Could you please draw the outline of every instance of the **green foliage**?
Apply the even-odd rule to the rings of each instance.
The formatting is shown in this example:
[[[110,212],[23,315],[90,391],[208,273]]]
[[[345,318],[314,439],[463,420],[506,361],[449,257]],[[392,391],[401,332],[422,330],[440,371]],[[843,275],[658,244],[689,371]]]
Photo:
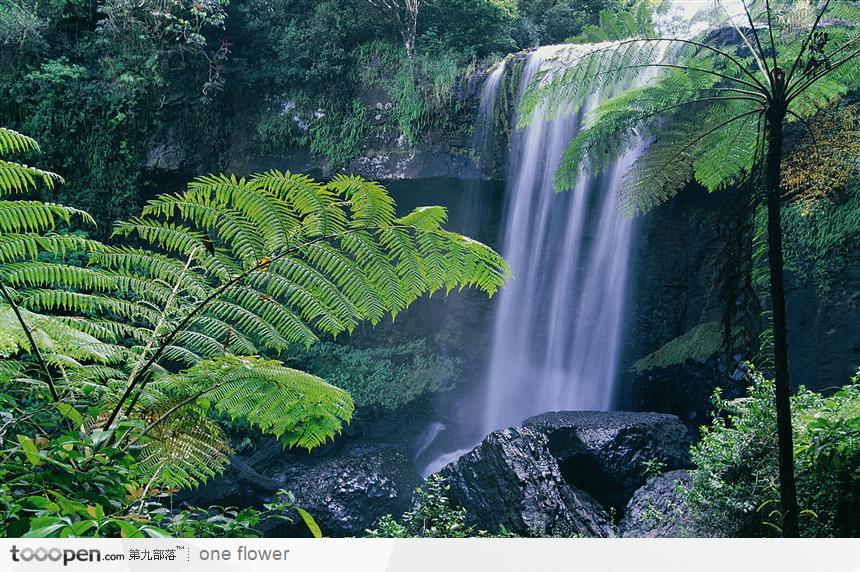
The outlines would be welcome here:
[[[263,510],[252,507],[244,508],[212,506],[207,508],[193,507],[174,513],[167,508],[156,503],[147,506],[142,514],[173,537],[182,538],[257,538],[263,536],[259,528],[261,523],[276,520],[291,521],[297,516],[305,522],[315,537],[322,537],[319,527],[306,511],[295,506],[295,497],[289,491],[281,490],[276,493],[272,502],[264,503]]]
[[[71,536],[116,537],[164,536],[158,527],[123,516],[128,500],[129,489],[135,486],[131,476],[134,464],[133,458],[123,451],[113,448],[97,449],[96,435],[62,429],[49,437],[41,436],[32,438],[19,434],[15,442],[5,439],[16,430],[29,431],[28,425],[36,421],[44,432],[62,424],[59,417],[47,410],[31,421],[35,409],[5,393],[0,393],[11,413],[0,431],[0,456],[0,537],[67,537]]]
[[[834,200],[819,202],[811,208],[802,204],[792,204],[783,208],[783,221],[785,236],[786,260],[789,267],[799,272],[801,276],[812,280],[823,295],[829,292],[833,276],[849,267],[853,259],[852,255],[860,241],[860,179],[854,178],[842,192],[836,194]]]
[[[693,483],[687,497],[694,529],[701,533],[725,536],[767,536],[779,531],[780,515],[772,508],[779,495],[773,383],[753,370],[750,378],[753,383],[748,397],[726,402],[715,395],[715,404],[723,416],[716,417],[712,425],[704,428],[702,440],[691,451],[697,469],[692,473]],[[801,533],[805,536],[856,536],[858,532],[857,512],[860,507],[858,472],[860,453],[860,377],[831,396],[800,389],[792,399],[795,457],[799,503],[802,510]]]
[[[445,51],[435,36],[427,34],[419,42],[419,49],[413,62],[409,62],[402,49],[380,42],[375,42],[362,46],[358,53],[359,61],[364,61],[362,79],[366,85],[380,87],[388,93],[394,102],[393,112],[399,129],[411,144],[417,143],[431,129],[449,126],[455,113],[453,97],[455,87],[462,73],[457,57]]]
[[[404,514],[399,522],[390,515],[383,516],[377,524],[377,528],[367,531],[367,537],[379,538],[383,537],[396,538],[418,537],[427,538],[463,538],[473,536],[475,531],[466,524],[466,510],[453,506],[447,495],[449,487],[440,475],[433,475],[426,480],[424,485],[416,490],[418,497],[413,508]]]
[[[231,507],[187,508],[177,512],[146,498],[147,492],[165,500],[170,491],[147,490],[144,483],[135,478],[138,468],[134,456],[116,448],[99,448],[99,440],[104,440],[104,433],[62,430],[63,417],[46,410],[33,417],[38,410],[0,391],[5,413],[0,436],[0,537],[121,537],[126,538],[161,537],[260,537],[258,526],[266,520],[292,520],[296,515],[306,522],[316,536],[320,529],[306,512],[295,506],[294,496],[282,490],[262,510],[254,508],[238,509]],[[3,442],[4,438],[18,430],[27,431],[36,420],[41,429],[49,431],[52,436],[32,438],[18,434],[16,439]],[[80,420],[81,414],[70,407],[66,415]]]
[[[368,111],[359,100],[354,100],[351,109],[341,112],[336,110],[324,114],[313,123],[309,131],[311,152],[327,159],[334,168],[344,166],[360,155],[362,143],[368,129]]]
[[[47,23],[39,14],[35,8],[24,1],[11,0],[0,6],[0,44],[13,45],[23,52],[28,53],[42,46],[44,42],[43,34]]]
[[[328,342],[316,343],[305,353],[295,353],[295,362],[302,368],[349,392],[360,409],[369,408],[387,411],[396,409],[430,393],[448,388],[453,381],[458,364],[452,359],[436,355],[428,351],[424,339],[396,345],[365,349]]]
[[[432,34],[439,40],[446,51],[455,54],[471,55],[480,58],[496,53],[505,53],[515,50],[516,46],[510,34],[511,28],[519,14],[516,0],[437,0],[429,3],[420,11],[419,28],[424,35]]]
[[[152,199],[140,217],[116,225],[115,232],[128,246],[108,246],[86,239],[69,244],[82,246],[83,259],[63,257],[56,247],[48,258],[38,258],[44,231],[54,228],[54,216],[71,215],[62,208],[15,200],[0,206],[0,240],[26,238],[34,248],[8,249],[9,256],[0,260],[0,277],[11,312],[0,306],[5,333],[0,340],[3,353],[13,357],[4,368],[8,383],[26,381],[38,390],[47,384],[55,401],[89,402],[86,419],[75,419],[75,425],[102,426],[105,442],[136,454],[132,475],[144,483],[144,496],[150,489],[192,487],[218,473],[228,461],[229,445],[220,427],[209,416],[215,413],[245,422],[282,439],[285,445],[312,448],[333,437],[352,416],[354,405],[348,394],[305,372],[283,367],[280,362],[248,357],[263,350],[276,354],[295,344],[306,348],[320,337],[352,332],[358,324],[396,315],[425,293],[469,286],[493,294],[509,275],[505,262],[488,247],[442,228],[447,213],[439,207],[423,207],[397,218],[394,203],[383,187],[356,177],[339,176],[324,185],[304,176],[272,171],[247,179],[212,175],[194,180],[186,192]],[[1,136],[5,148],[35,147],[32,141],[6,130]],[[27,349],[35,352],[43,373],[31,378]],[[26,177],[6,177],[14,188],[36,184]],[[41,328],[30,344],[33,326]]]
[[[748,34],[740,45],[715,46],[704,41],[662,38],[638,37],[607,45],[570,48],[531,86],[522,106],[525,122],[544,115],[572,114],[581,111],[590,93],[628,84],[631,76],[647,68],[661,72],[647,85],[624,91],[588,112],[586,127],[573,139],[558,170],[557,190],[570,189],[581,174],[589,175],[606,168],[612,159],[639,145],[647,144],[647,149],[632,163],[621,185],[623,209],[629,214],[641,213],[669,199],[694,179],[713,192],[747,180],[763,157],[765,113],[774,99],[767,65],[772,59],[788,80],[787,90],[779,93],[787,108],[786,123],[805,120],[847,93],[860,73],[860,60],[852,51],[857,40],[855,23],[860,17],[850,3],[834,2],[829,5],[827,17],[845,17],[828,27],[825,51],[833,54],[832,62],[808,49],[803,35],[794,31],[802,19],[811,28],[808,16],[790,19],[788,10],[772,23],[773,46],[766,58],[763,51],[747,49],[761,39]],[[755,2],[749,9],[758,15],[766,8]]]
[[[598,24],[598,14],[603,10],[611,10],[620,8],[621,3],[614,0],[518,0],[520,20],[517,27],[526,34],[521,35],[518,44],[523,48],[561,43],[580,34],[586,26]]]
[[[343,423],[351,418],[354,406],[349,394],[309,374],[280,366],[280,362],[225,356],[209,361],[203,361],[192,367],[175,374],[161,377],[149,384],[141,402],[145,415],[152,419],[142,432],[148,439],[137,436],[129,443],[129,449],[141,441],[136,457],[135,474],[155,485],[170,488],[192,487],[219,473],[229,462],[227,455],[230,449],[223,431],[207,414],[214,411],[233,420],[240,419],[261,431],[281,438],[286,446],[300,446],[311,450],[339,432]]]
[[[664,2],[654,2],[650,0],[645,0],[634,3],[629,10],[621,11],[604,9],[599,11],[598,24],[588,24],[584,26],[581,33],[571,40],[586,43],[596,43],[608,41],[618,41],[643,34],[654,35],[654,19],[655,13]]]
[[[655,477],[659,476],[666,472],[667,465],[663,460],[656,458],[651,458],[646,460],[642,464],[643,470],[642,475],[646,480]]]

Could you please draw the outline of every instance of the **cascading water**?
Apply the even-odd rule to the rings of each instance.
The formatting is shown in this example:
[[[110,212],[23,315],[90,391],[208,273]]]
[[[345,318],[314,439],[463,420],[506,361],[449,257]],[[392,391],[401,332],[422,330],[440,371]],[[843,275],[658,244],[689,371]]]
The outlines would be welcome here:
[[[617,371],[632,222],[621,215],[617,206],[618,184],[637,151],[629,152],[598,178],[581,177],[576,189],[564,194],[553,193],[553,182],[562,154],[581,123],[582,114],[548,120],[537,120],[514,133],[510,146],[509,184],[502,252],[511,265],[515,279],[499,297],[481,427],[483,434],[516,423],[533,414],[551,410],[609,410]],[[576,49],[568,46],[546,46],[528,55],[520,89],[521,94],[547,61],[561,50]],[[585,110],[599,102],[600,93],[592,94]]]
[[[470,236],[478,236],[483,220],[487,216],[486,207],[482,200],[482,178],[492,170],[496,139],[495,125],[497,101],[501,83],[505,70],[505,62],[502,61],[490,70],[483,84],[474,126],[472,141],[472,150],[475,155],[477,170],[475,180],[464,187],[464,194],[462,199],[450,215],[457,218],[449,221],[458,231]],[[447,428],[445,424],[435,421],[430,423],[419,438],[414,448],[413,460],[418,461],[425,452],[432,452],[431,448],[439,437]],[[455,459],[465,451],[456,451],[433,461],[425,472],[426,475],[447,463],[446,458]]]
[[[482,87],[471,144],[476,160],[477,172],[475,177],[464,189],[464,198],[449,215],[456,218],[453,222],[461,233],[471,236],[478,235],[482,220],[486,215],[484,205],[481,198],[482,177],[491,171],[494,157],[496,104],[501,82],[505,69],[504,60],[489,71]]]
[[[512,267],[514,279],[498,296],[487,377],[482,388],[476,435],[464,436],[462,444],[466,448],[441,455],[424,469],[427,475],[459,457],[485,435],[500,428],[516,424],[535,414],[557,410],[610,410],[618,369],[633,223],[619,212],[617,201],[622,177],[642,149],[633,148],[597,177],[580,177],[576,188],[567,193],[555,194],[553,181],[563,153],[581,125],[583,115],[600,102],[604,94],[593,93],[581,113],[547,120],[538,119],[513,132],[509,143],[508,178],[501,251]],[[519,98],[533,79],[561,50],[587,50],[593,47],[564,45],[541,47],[527,56],[519,88]],[[636,84],[647,80],[648,76],[633,78]]]

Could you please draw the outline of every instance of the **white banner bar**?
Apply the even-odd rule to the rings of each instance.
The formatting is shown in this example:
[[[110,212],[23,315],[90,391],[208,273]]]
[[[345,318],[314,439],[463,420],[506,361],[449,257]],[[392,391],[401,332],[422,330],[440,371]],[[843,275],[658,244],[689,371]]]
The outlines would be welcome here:
[[[765,540],[757,539],[688,539],[670,540],[620,539],[477,539],[451,540],[421,539],[410,540],[392,539],[178,539],[172,540],[0,539],[0,570],[12,572],[35,572],[60,570],[113,572],[155,570],[162,572],[201,570],[208,572],[300,570],[310,572],[485,572],[532,572],[538,570],[596,572],[860,572],[860,539]]]

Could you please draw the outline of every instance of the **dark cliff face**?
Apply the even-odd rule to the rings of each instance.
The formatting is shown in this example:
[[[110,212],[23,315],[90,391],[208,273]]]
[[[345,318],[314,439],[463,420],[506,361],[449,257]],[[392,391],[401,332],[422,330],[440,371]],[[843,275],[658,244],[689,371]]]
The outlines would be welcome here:
[[[709,193],[693,187],[638,219],[638,238],[633,252],[624,365],[628,369],[634,362],[701,323],[721,320],[723,305],[717,286],[727,268],[720,257],[724,255],[726,236],[722,230],[731,199],[731,191]],[[860,250],[855,250],[853,261],[842,271],[831,276],[832,286],[826,295],[819,292],[815,284],[791,272],[787,273],[787,303],[792,384],[820,390],[844,385],[857,370],[860,360],[860,306]],[[734,356],[722,356],[722,365],[703,362],[686,365],[713,370],[725,388],[734,372]],[[629,372],[625,375],[628,381],[634,376]]]

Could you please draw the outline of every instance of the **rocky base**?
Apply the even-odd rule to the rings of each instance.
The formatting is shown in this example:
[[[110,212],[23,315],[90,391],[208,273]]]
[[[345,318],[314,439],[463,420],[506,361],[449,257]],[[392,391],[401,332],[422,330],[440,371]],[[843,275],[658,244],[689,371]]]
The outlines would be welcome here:
[[[410,461],[398,447],[383,445],[347,446],[338,450],[324,451],[317,457],[284,451],[279,443],[270,440],[247,457],[236,456],[225,474],[182,499],[190,504],[211,505],[257,506],[271,501],[278,490],[283,489],[294,493],[296,505],[308,511],[316,520],[325,536],[336,537],[361,536],[385,514],[400,515],[410,508],[414,492],[422,480]],[[308,528],[296,518],[294,522],[272,520],[264,532],[269,537],[309,536]]]
[[[608,412],[554,412],[529,418],[522,427],[506,428],[488,435],[479,446],[439,471],[448,483],[451,503],[466,510],[469,525],[493,535],[502,532],[538,537],[681,536],[687,529],[683,505],[677,486],[688,482],[690,432],[676,416],[652,413]],[[293,492],[299,505],[313,516],[327,537],[361,536],[386,513],[398,518],[413,505],[414,491],[422,482],[403,446],[355,442],[346,437],[309,454],[286,451],[274,440],[264,441],[253,451],[236,456],[225,474],[179,500],[196,505],[259,506],[271,500],[280,488]],[[308,536],[308,529],[301,523],[272,520],[264,531],[267,536],[281,537]],[[648,480],[645,476],[666,472]]]
[[[604,509],[586,493],[566,483],[562,476],[555,458],[550,454],[547,436],[528,428],[510,428],[492,433],[475,449],[441,471],[450,488],[450,496],[454,504],[466,508],[471,525],[495,534],[502,529],[519,534],[533,536],[566,536],[609,537],[615,532],[612,521]]]
[[[493,533],[503,530],[527,536],[571,536],[604,537],[617,535],[622,530],[629,535],[671,536],[680,534],[681,521],[673,521],[669,510],[679,502],[669,483],[686,476],[685,469],[690,467],[688,430],[678,417],[663,414],[619,412],[554,412],[527,419],[523,426],[500,430],[489,435],[477,448],[446,467],[440,473],[451,487],[450,494],[454,503],[466,509],[475,527]],[[645,525],[651,503],[661,508],[665,516],[662,527]],[[646,475],[664,471],[673,471],[663,476],[646,481]],[[620,530],[613,521],[622,515]]]
[[[690,486],[691,482],[688,470],[676,470],[649,479],[646,484],[635,492],[628,503],[619,527],[619,535],[625,537],[656,538],[669,538],[695,536],[687,516],[687,511],[682,489]]]
[[[672,415],[651,413],[615,412],[586,412],[547,413],[525,420],[524,425],[547,435],[549,450],[556,460],[566,481],[590,493],[604,505],[620,512],[634,492],[645,483],[645,474],[651,469],[670,470],[690,467],[689,449],[690,443],[688,430],[678,418]]]

